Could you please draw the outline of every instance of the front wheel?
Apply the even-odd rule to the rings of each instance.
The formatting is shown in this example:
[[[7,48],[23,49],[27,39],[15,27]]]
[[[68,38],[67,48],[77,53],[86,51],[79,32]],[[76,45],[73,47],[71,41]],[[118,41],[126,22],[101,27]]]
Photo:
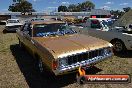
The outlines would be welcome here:
[[[113,46],[113,51],[118,53],[119,52],[125,51],[126,49],[125,44],[120,40],[116,40],[111,42]]]

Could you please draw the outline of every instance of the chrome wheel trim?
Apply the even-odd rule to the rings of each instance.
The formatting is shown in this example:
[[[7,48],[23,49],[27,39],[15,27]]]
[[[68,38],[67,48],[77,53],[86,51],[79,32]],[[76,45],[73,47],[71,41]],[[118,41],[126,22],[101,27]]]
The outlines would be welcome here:
[[[123,46],[121,42],[117,41],[113,44],[114,46],[113,47],[115,51],[119,52],[123,50]]]

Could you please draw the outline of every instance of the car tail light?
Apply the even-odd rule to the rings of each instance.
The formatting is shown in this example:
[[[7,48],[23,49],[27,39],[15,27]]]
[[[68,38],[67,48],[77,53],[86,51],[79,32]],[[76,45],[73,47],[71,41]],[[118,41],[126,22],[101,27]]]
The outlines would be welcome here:
[[[52,64],[52,69],[55,70],[56,70],[58,66],[58,62],[57,61],[53,61]]]

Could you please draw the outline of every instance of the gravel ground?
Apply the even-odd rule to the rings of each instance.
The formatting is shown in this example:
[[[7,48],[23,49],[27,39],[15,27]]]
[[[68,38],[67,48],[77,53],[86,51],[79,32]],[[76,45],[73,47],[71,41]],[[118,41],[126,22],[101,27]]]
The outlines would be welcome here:
[[[132,88],[132,83],[126,84],[91,84],[79,85],[76,83],[75,74],[70,74],[59,77],[57,80],[53,79],[48,79],[51,78],[46,75],[48,74],[45,74],[41,75],[38,71],[35,64],[35,60],[25,51],[19,48],[18,43],[18,41],[15,33],[6,33],[3,31],[4,27],[5,26],[0,26],[0,88],[58,88],[62,87],[67,88]],[[94,67],[93,68],[88,70],[87,74],[130,74],[132,77],[132,51],[127,51],[127,52],[120,55],[113,56],[113,57],[106,60],[98,64]]]

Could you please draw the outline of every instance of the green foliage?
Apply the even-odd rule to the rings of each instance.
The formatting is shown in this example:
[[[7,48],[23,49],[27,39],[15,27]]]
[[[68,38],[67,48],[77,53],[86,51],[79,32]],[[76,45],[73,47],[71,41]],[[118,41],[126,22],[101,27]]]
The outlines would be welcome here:
[[[67,12],[68,10],[69,9],[65,6],[62,6],[62,5],[58,7],[58,12]]]
[[[86,2],[76,4],[72,4],[67,7],[66,6],[62,8],[62,6],[60,6],[58,8],[58,12],[60,12],[60,7],[63,9],[65,8],[65,10],[61,10],[63,12],[69,11],[70,12],[76,12],[87,11],[95,8],[95,4],[90,1],[84,1]]]
[[[90,1],[85,1],[87,2],[83,2],[81,5],[80,3],[81,11],[84,10],[90,10],[95,8],[95,5]]]
[[[76,12],[77,10],[77,5],[73,4],[72,4],[68,6],[68,11],[71,12]]]
[[[124,14],[124,12],[119,10],[114,11],[114,10],[109,11],[112,12],[110,13],[116,17],[118,16],[118,18],[121,18]]]
[[[132,7],[126,7],[122,9],[125,11],[115,10],[117,11],[112,10],[110,11],[112,15],[117,16],[120,18],[127,12],[132,9],[130,8]]]
[[[14,5],[10,5],[8,10],[14,12],[34,12],[35,10],[33,8],[31,3],[27,1],[23,0],[19,0],[19,3],[17,3]]]
[[[132,8],[130,7],[127,7],[123,8],[124,11],[127,12]]]

